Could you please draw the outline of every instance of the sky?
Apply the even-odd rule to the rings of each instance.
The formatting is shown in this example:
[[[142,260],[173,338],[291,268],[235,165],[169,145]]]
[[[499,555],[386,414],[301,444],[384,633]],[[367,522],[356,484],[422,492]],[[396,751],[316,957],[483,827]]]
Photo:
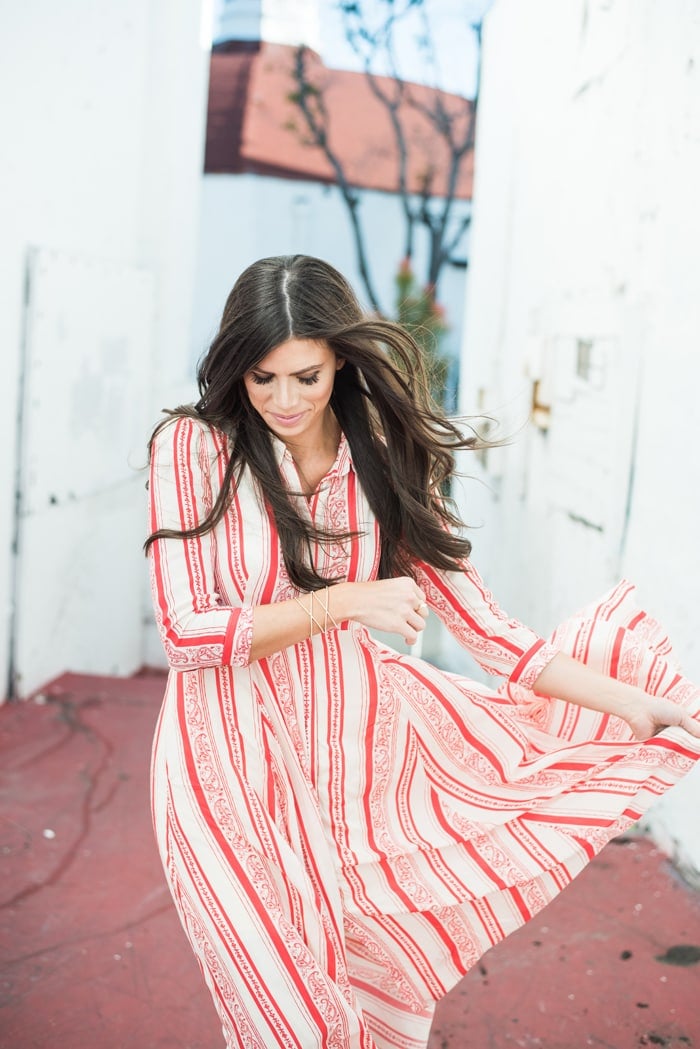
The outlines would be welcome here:
[[[471,97],[474,93],[476,66],[475,38],[470,25],[484,15],[493,0],[425,0],[425,9],[439,60],[440,86],[446,90]],[[343,23],[336,0],[319,0],[321,20],[322,48],[323,57],[328,65],[339,68],[358,69],[363,67],[345,38]],[[435,72],[427,67],[425,55],[416,42],[423,30],[423,24],[420,13],[414,10],[402,23],[399,36],[401,75],[415,82],[425,81],[435,83]],[[382,18],[387,5],[379,0],[365,0],[363,6],[367,12],[367,21],[372,25]]]

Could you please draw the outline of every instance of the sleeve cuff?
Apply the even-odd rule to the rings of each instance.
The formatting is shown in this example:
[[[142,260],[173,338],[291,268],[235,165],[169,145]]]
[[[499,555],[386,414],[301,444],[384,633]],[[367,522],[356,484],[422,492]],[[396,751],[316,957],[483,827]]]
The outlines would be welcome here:
[[[540,638],[531,648],[527,650],[516,665],[509,678],[508,684],[516,684],[521,687],[532,690],[534,683],[544,669],[559,651],[556,646]]]
[[[249,665],[253,631],[253,609],[249,607],[243,607],[232,612],[226,632],[222,657],[222,664],[242,667]]]

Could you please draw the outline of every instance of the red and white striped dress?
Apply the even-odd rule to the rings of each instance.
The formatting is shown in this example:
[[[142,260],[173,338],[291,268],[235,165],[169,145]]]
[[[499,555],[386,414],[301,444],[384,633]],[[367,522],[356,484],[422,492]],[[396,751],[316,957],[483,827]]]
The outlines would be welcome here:
[[[637,819],[646,807],[689,769],[700,751],[699,742],[676,728],[639,744],[620,720],[532,694],[532,682],[558,649],[612,674],[699,710],[700,691],[680,676],[659,626],[634,606],[631,586],[622,584],[586,614],[560,627],[547,643],[499,610],[470,563],[458,574],[416,564],[416,577],[431,607],[484,668],[507,679],[499,692],[391,650],[353,621],[250,664],[252,608],[294,596],[267,503],[246,472],[230,509],[212,533],[190,540],[158,540],[151,549],[154,608],[171,669],[153,750],[152,801],[157,840],[174,900],[221,1017],[227,1046],[249,1049],[425,1049],[435,1002],[492,946],[547,904],[609,839]],[[153,449],[150,488],[150,528],[191,528],[207,514],[219,490],[226,463],[224,436],[190,419],[178,419],[160,432]],[[379,560],[378,531],[342,438],[336,461],[310,501],[298,495],[300,510],[326,529],[362,533],[350,543],[317,548],[317,566],[325,575],[352,580],[375,579]],[[302,488],[292,460],[277,441],[280,468],[292,492]]]

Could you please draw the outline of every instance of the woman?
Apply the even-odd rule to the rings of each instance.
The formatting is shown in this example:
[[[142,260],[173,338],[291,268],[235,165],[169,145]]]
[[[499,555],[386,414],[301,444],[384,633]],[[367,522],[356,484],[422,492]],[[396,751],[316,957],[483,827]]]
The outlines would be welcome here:
[[[154,745],[152,778],[155,831],[176,906],[213,996],[229,1047],[425,1048],[435,1002],[492,946],[550,901],[599,849],[690,767],[700,751],[700,691],[679,676],[659,627],[631,604],[631,587],[622,584],[585,617],[559,628],[549,643],[501,612],[469,561],[470,547],[441,494],[456,450],[473,444],[428,405],[416,344],[397,326],[365,317],[341,274],[319,259],[295,256],[259,260],[244,272],[229,295],[219,332],[199,369],[199,402],[170,413],[151,440],[150,553],[155,613],[171,669]],[[415,643],[430,610],[434,610],[483,667],[508,679],[498,693],[397,652],[370,637],[370,627]]]

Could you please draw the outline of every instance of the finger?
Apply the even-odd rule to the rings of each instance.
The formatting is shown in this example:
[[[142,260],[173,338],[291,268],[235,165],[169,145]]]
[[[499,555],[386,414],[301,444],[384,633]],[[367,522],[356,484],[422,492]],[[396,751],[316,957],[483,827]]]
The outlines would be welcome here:
[[[687,732],[695,738],[700,738],[700,724],[690,715],[685,711],[677,707],[673,707],[672,711],[666,710],[657,718],[657,723],[654,730],[654,736],[668,727],[678,727]]]
[[[683,712],[681,720],[679,724],[683,729],[696,738],[700,738],[700,722],[688,714]]]
[[[426,617],[422,614],[414,610],[407,618],[407,623],[414,631],[419,632],[424,631],[426,624]]]

